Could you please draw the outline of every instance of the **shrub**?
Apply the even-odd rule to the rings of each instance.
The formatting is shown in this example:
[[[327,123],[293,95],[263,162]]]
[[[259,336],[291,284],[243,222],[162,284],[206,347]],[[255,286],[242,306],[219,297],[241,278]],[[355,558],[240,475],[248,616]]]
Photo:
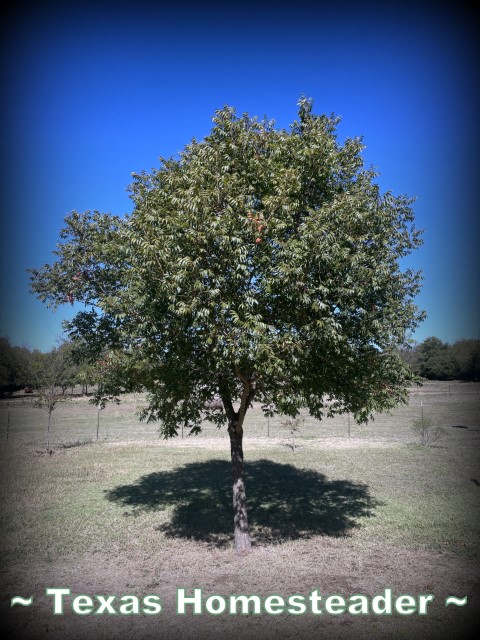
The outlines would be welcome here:
[[[413,422],[413,430],[420,438],[421,445],[429,446],[444,438],[447,433],[445,429],[433,423],[430,419],[422,418]]]

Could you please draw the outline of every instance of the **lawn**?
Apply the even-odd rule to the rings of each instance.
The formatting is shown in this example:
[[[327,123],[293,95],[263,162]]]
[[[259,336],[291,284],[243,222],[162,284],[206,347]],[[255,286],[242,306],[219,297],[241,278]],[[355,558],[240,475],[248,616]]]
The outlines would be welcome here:
[[[226,432],[209,425],[201,436],[161,440],[155,426],[139,423],[134,413],[144,398],[129,395],[121,405],[108,407],[100,413],[100,433],[96,441],[97,410],[81,398],[57,407],[52,418],[53,453],[46,455],[42,447],[47,415],[32,406],[28,397],[3,402],[0,411],[1,498],[2,622],[20,638],[82,639],[173,638],[318,638],[421,639],[467,638],[479,607],[480,424],[479,413],[480,384],[454,383],[431,383],[412,391],[409,404],[388,415],[380,414],[368,426],[357,426],[346,415],[320,423],[306,416],[293,451],[291,436],[278,418],[267,421],[257,407],[249,414],[245,430],[245,449],[249,514],[254,543],[252,554],[240,558],[233,552],[229,448]],[[176,614],[175,601],[177,588],[201,588],[204,595],[255,594],[259,596],[304,594],[318,588],[322,596],[363,594],[373,596],[390,587],[395,594],[435,594],[427,615],[289,615]],[[64,616],[52,615],[52,598],[45,595],[46,587],[69,587],[73,596],[80,594],[158,594],[164,610],[157,616],[73,615],[68,605]],[[421,446],[411,424],[422,415],[445,429],[445,436],[433,446]],[[10,598],[35,596],[33,606],[10,608]],[[469,597],[466,607],[445,606],[446,596]]]

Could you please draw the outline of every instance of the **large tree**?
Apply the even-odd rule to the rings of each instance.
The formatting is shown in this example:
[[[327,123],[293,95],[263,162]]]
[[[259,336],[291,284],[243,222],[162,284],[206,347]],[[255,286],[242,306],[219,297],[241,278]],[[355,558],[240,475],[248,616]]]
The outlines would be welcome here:
[[[455,378],[455,362],[451,348],[448,343],[443,343],[438,337],[429,337],[416,348],[416,369],[419,375],[428,379],[445,380],[450,380]]]
[[[165,437],[175,436],[182,425],[197,434],[205,418],[227,425],[231,445],[235,544],[239,553],[250,549],[242,449],[243,427],[246,413],[255,399],[265,409],[294,417],[302,407],[318,418],[351,411],[359,422],[368,420],[373,411],[389,408],[405,400],[411,373],[399,357],[399,350],[422,317],[413,300],[419,289],[420,275],[408,269],[402,271],[400,260],[420,244],[409,197],[380,192],[374,170],[363,167],[361,138],[337,142],[337,118],[313,114],[311,100],[301,98],[298,117],[289,130],[279,129],[270,121],[237,115],[229,106],[215,113],[213,131],[202,141],[193,140],[178,157],[161,160],[159,169],[136,175],[130,188],[134,212],[122,218],[91,211],[68,215],[54,263],[31,271],[33,292],[51,305],[82,300],[87,306],[67,326],[71,336],[83,344],[83,356],[100,362],[105,398],[140,385],[149,392],[144,418],[159,421]],[[218,393],[224,410],[217,414],[204,404]]]
[[[11,345],[9,339],[5,337],[0,337],[0,393],[10,393],[18,390],[27,385],[32,384],[32,353],[25,347],[20,347]]]

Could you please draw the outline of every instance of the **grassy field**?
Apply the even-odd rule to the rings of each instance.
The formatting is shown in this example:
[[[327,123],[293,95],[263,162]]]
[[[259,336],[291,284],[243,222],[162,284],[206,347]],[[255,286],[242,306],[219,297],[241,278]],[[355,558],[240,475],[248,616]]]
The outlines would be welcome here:
[[[409,404],[388,415],[380,414],[368,426],[357,426],[346,415],[320,423],[306,417],[293,452],[291,437],[278,418],[267,421],[257,407],[250,413],[246,426],[245,449],[249,514],[255,548],[249,556],[237,557],[233,551],[229,451],[227,433],[208,425],[201,436],[162,440],[155,426],[139,423],[134,413],[144,398],[128,396],[122,404],[102,410],[97,442],[97,411],[82,398],[58,407],[53,414],[51,432],[52,454],[42,451],[47,414],[33,407],[28,397],[0,403],[2,609],[0,620],[20,638],[78,639],[183,638],[328,638],[411,639],[467,638],[480,606],[479,560],[480,484],[480,384],[430,383],[411,392]],[[381,594],[388,586],[397,594],[435,594],[426,616],[323,615],[175,615],[175,594],[178,588],[202,588],[205,598],[213,594],[306,595],[316,588],[324,595]],[[46,587],[69,587],[73,594],[158,594],[164,609],[159,616],[76,616],[68,608],[64,616],[52,616],[52,599],[45,596]],[[411,424],[423,415],[447,432],[434,446],[421,446]],[[14,595],[35,596],[32,607],[9,607]],[[445,596],[469,597],[466,607],[445,606]]]

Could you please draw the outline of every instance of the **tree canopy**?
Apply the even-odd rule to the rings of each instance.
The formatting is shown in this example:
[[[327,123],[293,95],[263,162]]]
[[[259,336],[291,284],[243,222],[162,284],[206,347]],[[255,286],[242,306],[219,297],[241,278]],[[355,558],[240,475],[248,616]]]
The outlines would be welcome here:
[[[411,368],[414,373],[424,378],[432,380],[451,380],[476,381],[480,380],[480,339],[461,339],[452,344],[445,343],[436,337],[428,337],[421,343],[410,349],[403,350],[401,354],[403,359]]]
[[[421,275],[409,269],[402,271],[400,261],[420,244],[420,234],[415,228],[411,197],[381,193],[374,170],[363,166],[361,137],[337,142],[338,117],[313,114],[311,99],[300,99],[298,119],[288,130],[275,128],[275,122],[240,115],[230,106],[216,112],[212,131],[203,141],[192,140],[177,157],[161,158],[160,168],[134,175],[130,189],[134,212],[124,217],[94,212],[69,214],[52,264],[31,271],[32,291],[53,306],[81,300],[87,305],[67,326],[70,336],[83,345],[83,356],[101,362],[103,369],[101,391],[105,398],[140,385],[149,392],[145,419],[159,420],[165,436],[175,435],[181,424],[198,433],[205,415],[220,424],[227,422],[231,437],[241,437],[244,416],[254,398],[265,410],[295,416],[302,407],[318,418],[346,411],[365,422],[374,411],[389,408],[404,400],[412,374],[398,353],[423,316],[413,301],[420,287]],[[205,408],[205,402],[218,393],[225,409],[219,414]]]
[[[7,337],[0,337],[0,393],[15,391],[31,383],[31,355],[28,349],[11,345]]]

